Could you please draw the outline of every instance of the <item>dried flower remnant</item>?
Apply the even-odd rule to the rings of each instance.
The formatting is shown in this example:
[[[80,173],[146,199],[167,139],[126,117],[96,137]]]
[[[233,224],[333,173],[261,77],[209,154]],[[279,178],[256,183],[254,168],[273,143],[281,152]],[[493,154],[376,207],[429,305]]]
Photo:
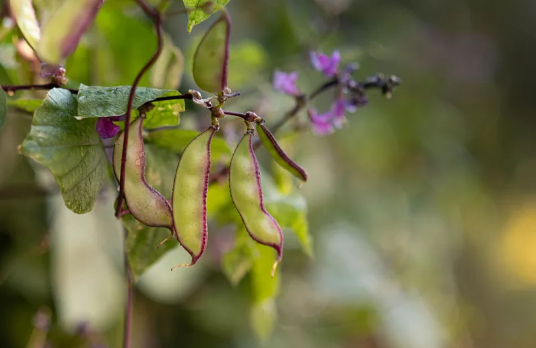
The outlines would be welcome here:
[[[332,77],[336,75],[338,71],[338,68],[341,58],[339,51],[335,50],[330,57],[329,56],[321,52],[310,51],[310,59],[313,66],[316,70],[323,72],[326,77]]]
[[[298,88],[296,84],[298,76],[297,72],[286,73],[279,71],[275,71],[274,75],[273,84],[274,89],[285,94],[293,96],[299,96],[302,94]]]

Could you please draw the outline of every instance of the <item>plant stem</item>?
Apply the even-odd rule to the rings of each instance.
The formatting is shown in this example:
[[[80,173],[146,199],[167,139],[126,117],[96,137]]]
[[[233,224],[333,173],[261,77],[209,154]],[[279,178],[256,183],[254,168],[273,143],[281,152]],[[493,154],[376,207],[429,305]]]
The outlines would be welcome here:
[[[187,100],[191,100],[193,99],[193,95],[189,93],[186,93],[181,95],[175,96],[170,96],[157,98],[151,101],[151,102],[155,102],[171,100],[178,100],[182,99]]]
[[[63,88],[68,90],[72,93],[78,93],[78,89],[73,89],[65,88],[61,86],[56,83],[49,83],[47,84],[23,85],[3,85],[1,86],[4,91],[9,92],[14,92],[22,90],[49,90],[55,88]]]
[[[136,0],[139,6],[143,9],[145,13],[153,19],[155,23],[157,38],[157,49],[151,58],[137,75],[131,88],[127,104],[127,110],[125,116],[124,137],[124,141],[121,162],[121,166],[119,186],[119,191],[116,212],[115,216],[119,219],[123,204],[124,198],[126,163],[128,143],[130,123],[133,104],[133,99],[134,99],[137,86],[143,76],[156,61],[160,55],[163,48],[162,25],[162,19],[160,13],[151,7],[142,0]]]
[[[132,320],[133,298],[134,294],[132,280],[132,276],[127,256],[126,249],[124,249],[125,276],[127,280],[126,289],[127,294],[125,312],[124,332],[123,345],[124,348],[130,348],[130,335],[132,324]],[[126,248],[126,241],[128,232],[125,228],[124,233],[124,248]]]

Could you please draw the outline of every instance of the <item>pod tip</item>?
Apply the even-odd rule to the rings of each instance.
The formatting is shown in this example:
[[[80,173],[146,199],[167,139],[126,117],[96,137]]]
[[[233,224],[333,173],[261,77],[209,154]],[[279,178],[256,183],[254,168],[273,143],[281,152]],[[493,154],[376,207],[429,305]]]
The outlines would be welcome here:
[[[183,263],[185,264],[180,264],[171,268],[171,272],[172,271],[177,268],[183,267],[187,266],[185,267],[189,267],[193,265],[192,263]]]
[[[171,234],[171,235],[167,237],[158,244],[157,249],[158,249],[167,241],[173,237],[173,234]]]
[[[280,261],[279,259],[275,261],[272,267],[271,274],[272,279],[275,275],[276,270],[278,265]]]

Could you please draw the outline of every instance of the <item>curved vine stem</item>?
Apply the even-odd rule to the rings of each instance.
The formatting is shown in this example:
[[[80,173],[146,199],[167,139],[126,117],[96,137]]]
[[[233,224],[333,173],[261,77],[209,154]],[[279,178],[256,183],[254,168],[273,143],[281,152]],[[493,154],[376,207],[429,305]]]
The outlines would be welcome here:
[[[162,25],[162,18],[160,13],[142,0],[135,0],[148,16],[152,18],[155,23],[157,38],[157,49],[151,58],[140,71],[133,82],[130,92],[127,104],[127,108],[125,116],[124,137],[124,142],[121,161],[121,165],[119,185],[119,191],[115,216],[119,218],[122,210],[124,198],[126,163],[129,133],[130,124],[134,98],[137,86],[145,73],[149,70],[159,57],[163,48]]]

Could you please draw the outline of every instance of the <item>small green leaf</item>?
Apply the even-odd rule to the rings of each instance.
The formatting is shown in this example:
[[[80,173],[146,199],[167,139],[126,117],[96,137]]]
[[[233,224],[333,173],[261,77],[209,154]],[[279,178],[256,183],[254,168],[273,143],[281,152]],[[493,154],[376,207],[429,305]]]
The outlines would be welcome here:
[[[210,17],[214,13],[218,11],[224,7],[230,0],[183,0],[184,5],[188,12],[188,32],[190,33],[195,25],[197,25]]]
[[[8,100],[7,105],[13,107],[14,107],[20,110],[31,113],[35,112],[39,106],[43,103],[43,99],[18,99],[16,100]]]
[[[32,0],[10,0],[10,3],[9,3],[11,11],[16,21],[18,26],[24,37],[30,46],[35,49],[37,45],[41,38],[41,31],[35,15],[35,12],[32,4]]]
[[[194,56],[193,67],[193,77],[197,85],[202,89],[208,92],[222,92],[227,85],[227,80],[229,53],[230,19],[226,12],[222,12],[220,17],[209,29],[199,44]]]
[[[51,171],[60,187],[66,206],[73,211],[80,214],[90,212],[106,176],[107,162],[101,140],[95,130],[96,120],[77,120],[75,117],[77,113],[77,100],[68,90],[55,88],[49,91],[47,96],[42,105],[35,112],[30,132],[22,144],[22,152],[46,167]]]
[[[275,299],[279,291],[279,272],[278,270],[272,278],[271,271],[273,264],[273,260],[274,256],[271,248],[261,245],[256,245],[252,247],[253,253],[253,266],[251,270],[252,304],[250,315],[250,323],[255,333],[260,340],[264,341],[269,337],[273,330],[277,316],[275,304]]]
[[[131,269],[135,278],[139,276],[169,250],[179,245],[176,239],[172,239],[164,243],[157,249],[158,244],[170,235],[170,230],[163,228],[147,227],[139,222],[131,215],[126,215],[121,219],[128,231],[126,245],[126,249]],[[172,191],[173,181],[178,160],[178,156],[170,151],[147,143],[145,147],[146,153],[146,179],[149,184],[161,193],[165,198],[170,199]]]
[[[238,225],[236,235],[235,245],[233,249],[224,254],[222,258],[222,268],[223,272],[233,286],[236,286],[244,276],[248,273],[252,266],[252,247],[254,243],[243,226]]]
[[[5,92],[1,87],[0,89],[0,129],[2,128],[6,120],[7,116],[7,96]]]
[[[73,52],[76,48],[82,36],[91,25],[98,11],[104,2],[104,0],[67,0],[63,1],[44,26],[41,39],[37,45],[37,52],[40,58],[49,63],[59,63]]]
[[[81,117],[101,117],[120,116],[126,113],[128,98],[131,86],[108,87],[90,86],[81,85],[79,90],[78,97],[79,104],[78,109],[78,115]],[[179,99],[155,102],[154,109],[147,113],[147,120],[143,123],[146,128],[160,127],[166,125],[177,125],[179,121],[178,115],[185,109],[184,104],[184,100]],[[138,87],[135,96],[133,103],[133,110],[148,102],[160,97],[175,96],[181,95],[178,91]]]
[[[199,132],[193,130],[175,129],[161,129],[157,130],[149,131],[145,138],[147,142],[163,147],[167,148],[176,153],[182,153],[191,140],[197,136]],[[216,164],[221,160],[230,158],[231,151],[223,138],[215,136],[212,140],[211,149],[211,155],[212,161]]]
[[[147,113],[147,118],[144,123],[144,128],[155,128],[165,126],[175,126],[180,123],[180,119],[179,114],[185,110],[185,105],[184,100],[177,99],[175,100],[170,100],[155,102],[154,105],[154,109]],[[171,91],[162,95],[161,97],[176,96],[181,94],[175,91]]]
[[[183,72],[184,62],[184,58],[181,50],[173,44],[172,38],[168,35],[164,35],[164,44],[162,52],[160,56],[152,68],[150,77],[151,79],[151,85],[156,88],[173,89],[177,89],[179,88]]]

